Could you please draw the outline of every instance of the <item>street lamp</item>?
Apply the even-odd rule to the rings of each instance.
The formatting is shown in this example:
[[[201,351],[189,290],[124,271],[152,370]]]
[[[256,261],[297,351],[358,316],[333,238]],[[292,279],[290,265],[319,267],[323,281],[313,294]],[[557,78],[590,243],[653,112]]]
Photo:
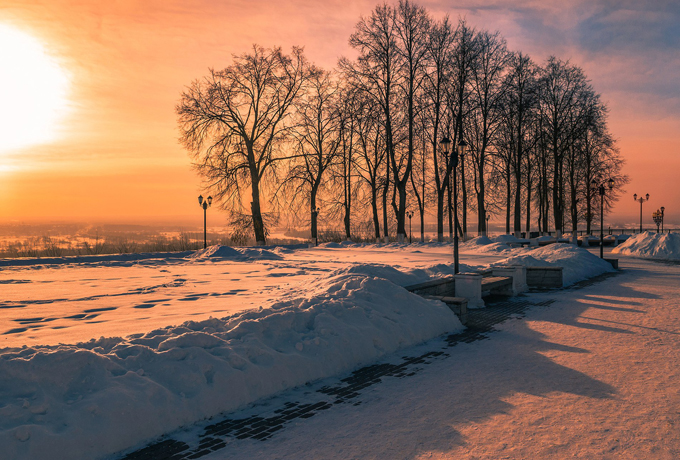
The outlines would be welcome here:
[[[652,213],[653,220],[657,227],[657,235],[659,232],[659,227],[662,221],[662,215],[660,210],[658,210]]]
[[[458,230],[458,222],[457,199],[457,190],[456,169],[458,162],[459,156],[464,156],[467,145],[467,143],[461,139],[458,145],[457,153],[452,150],[450,160],[451,160],[453,177],[453,189],[454,211],[454,273],[459,273]],[[440,143],[444,151],[445,156],[449,156],[449,149],[451,142],[447,137],[443,137]]]
[[[318,214],[320,210],[318,207],[317,208],[313,208],[311,212],[311,231],[315,246],[318,246],[318,233],[317,226]]]
[[[664,217],[665,207],[662,206],[660,209],[661,213],[661,231],[663,234],[664,228]]]
[[[407,210],[406,215],[409,219],[409,244],[413,243],[412,242],[412,233],[411,220],[413,216],[413,212],[412,211],[408,211]]]
[[[598,188],[598,191],[601,198],[601,204],[600,215],[601,219],[600,226],[600,258],[603,258],[603,248],[604,244],[603,229],[604,204],[605,188],[605,183],[610,191],[613,189],[614,184],[614,180],[610,178],[606,182],[601,182],[598,187],[598,181],[594,179],[591,183]],[[588,237],[586,234],[586,240]]]
[[[634,201],[636,201],[640,203],[640,233],[642,233],[642,205],[644,202],[649,200],[649,193],[648,195],[647,193],[645,197],[640,196],[640,198],[637,197],[637,194],[634,194]]]
[[[211,206],[212,201],[212,197],[209,195],[205,201],[202,195],[199,195],[198,199],[199,205],[203,208],[204,212],[204,249],[207,248],[207,218],[206,216],[207,212],[207,208]]]

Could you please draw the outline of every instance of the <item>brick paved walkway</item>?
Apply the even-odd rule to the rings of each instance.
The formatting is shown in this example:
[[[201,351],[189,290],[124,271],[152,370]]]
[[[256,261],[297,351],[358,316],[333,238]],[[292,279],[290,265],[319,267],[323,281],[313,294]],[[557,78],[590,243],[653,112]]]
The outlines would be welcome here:
[[[293,420],[309,418],[322,411],[331,410],[335,405],[344,404],[361,405],[362,393],[366,388],[379,384],[385,378],[409,378],[434,361],[448,358],[447,349],[461,343],[468,343],[489,338],[490,334],[496,330],[495,326],[511,318],[523,318],[530,307],[548,307],[555,299],[545,299],[546,290],[543,296],[528,295],[509,298],[503,297],[487,298],[487,308],[469,310],[468,325],[463,332],[446,337],[444,346],[441,351],[431,351],[415,357],[404,357],[396,363],[383,363],[366,366],[339,380],[331,379],[307,386],[304,393],[292,391],[289,398],[303,400],[280,403],[280,407],[272,408],[265,404],[258,414],[237,418],[232,415],[226,415],[218,421],[212,420],[206,421],[195,439],[190,441],[174,439],[172,435],[137,451],[125,455],[121,460],[183,460],[196,459],[223,448],[233,442],[249,438],[266,441]],[[580,289],[601,282],[617,273],[609,273],[569,286],[568,290]]]

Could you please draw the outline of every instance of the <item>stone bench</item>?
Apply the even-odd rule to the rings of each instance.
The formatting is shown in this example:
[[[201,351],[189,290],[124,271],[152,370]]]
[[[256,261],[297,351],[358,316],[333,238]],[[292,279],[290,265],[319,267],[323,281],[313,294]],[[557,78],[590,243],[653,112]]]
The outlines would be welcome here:
[[[442,296],[430,295],[424,295],[423,298],[434,300],[439,300],[443,302],[458,316],[460,320],[463,325],[467,324],[468,315],[467,311],[468,299],[463,297]]]
[[[455,296],[455,281],[453,276],[451,276],[416,284],[403,287],[409,291],[419,295],[450,296]]]
[[[546,289],[553,288],[563,288],[563,267],[526,267],[526,282],[529,287],[534,288],[542,288]]]
[[[403,287],[409,291],[422,296],[435,296],[439,299],[444,298],[456,299],[462,298],[467,300],[466,308],[481,308],[485,307],[482,297],[490,294],[509,295],[516,295],[528,289],[526,281],[527,272],[525,266],[507,266],[503,267],[494,267],[484,272],[485,276],[479,273],[466,273]],[[449,301],[449,305],[456,305],[460,302]]]
[[[512,295],[513,277],[495,276],[483,277],[481,284],[482,297],[492,294],[507,295]]]
[[[486,307],[482,298],[491,294],[510,295],[517,295],[528,290],[526,279],[526,267],[517,265],[517,266],[494,267],[482,273],[467,273],[455,275],[455,288],[456,296],[468,298],[468,308],[481,308]]]

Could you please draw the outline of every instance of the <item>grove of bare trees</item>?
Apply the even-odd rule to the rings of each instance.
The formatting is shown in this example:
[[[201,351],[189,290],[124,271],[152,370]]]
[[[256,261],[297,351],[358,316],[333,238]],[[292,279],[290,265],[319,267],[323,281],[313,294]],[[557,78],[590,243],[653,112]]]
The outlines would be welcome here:
[[[407,0],[400,0],[397,5],[381,4],[358,22],[348,41],[358,57],[339,59],[337,69],[323,70],[306,61],[302,48],[294,48],[289,55],[280,49],[254,46],[250,52],[235,57],[230,65],[192,83],[182,94],[177,109],[181,142],[189,152],[205,186],[238,225],[249,228],[257,244],[265,244],[268,229],[280,215],[291,216],[297,224],[316,226],[316,215],[323,216],[326,225],[341,228],[345,238],[406,239],[408,209],[414,213],[423,240],[427,221],[435,223],[437,240],[443,241],[447,222],[449,236],[468,234],[469,216],[474,216],[473,230],[484,235],[489,217],[505,222],[505,232],[564,232],[589,231],[602,213],[611,208],[629,179],[620,172],[624,163],[607,126],[608,110],[580,67],[552,55],[541,65],[522,52],[510,50],[500,33],[474,29],[465,19],[433,18],[425,8]],[[614,191],[607,194],[603,210],[591,184],[614,178]],[[439,142],[446,136],[455,145],[467,143],[466,155],[459,157],[455,148],[446,156]],[[453,203],[453,178],[456,182],[458,203]],[[459,227],[454,229],[453,210],[457,208]]]

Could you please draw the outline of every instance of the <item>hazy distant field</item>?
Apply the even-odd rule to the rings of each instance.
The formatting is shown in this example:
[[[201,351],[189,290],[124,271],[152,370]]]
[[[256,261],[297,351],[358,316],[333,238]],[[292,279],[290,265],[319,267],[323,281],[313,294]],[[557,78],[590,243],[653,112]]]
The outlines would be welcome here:
[[[33,257],[56,257],[74,255],[85,255],[144,252],[166,252],[195,250],[203,247],[203,228],[198,226],[171,225],[75,224],[10,224],[0,225],[0,258]],[[235,241],[230,236],[230,228],[210,226],[207,235],[208,245],[216,244],[236,246],[250,243],[247,241]],[[299,243],[301,239],[283,230],[275,230],[270,237],[273,243],[283,244],[288,243]]]

